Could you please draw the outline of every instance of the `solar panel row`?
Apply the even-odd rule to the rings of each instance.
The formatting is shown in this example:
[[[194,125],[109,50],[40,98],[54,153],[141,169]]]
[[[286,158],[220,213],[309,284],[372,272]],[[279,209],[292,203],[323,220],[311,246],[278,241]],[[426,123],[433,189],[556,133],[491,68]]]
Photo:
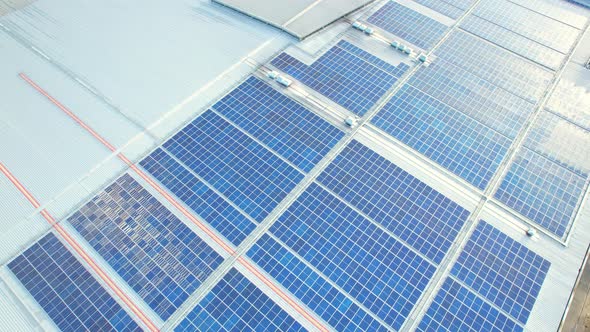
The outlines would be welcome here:
[[[187,316],[175,329],[175,331],[286,331],[293,332],[306,330],[251,282],[236,270],[232,268],[223,278]]]
[[[523,327],[516,322],[525,325],[549,269],[550,263],[524,246],[484,221],[480,221],[460,255],[451,271],[419,325],[418,331],[461,331],[465,330],[482,331],[522,331]]]
[[[271,62],[272,65],[340,105],[358,115],[364,115],[395,83],[410,67],[404,63],[394,66],[378,58],[346,41],[342,40],[334,46],[309,66],[283,52]]]
[[[223,258],[203,241],[133,179],[129,175],[125,174],[69,218],[69,222],[152,309],[164,320],[168,319],[222,262]]]
[[[447,3],[446,1],[442,0],[413,0],[416,2],[424,6],[434,10],[442,14],[451,18],[456,19],[460,17],[464,12],[464,10],[458,7],[451,3]]]
[[[402,5],[394,1],[389,1],[368,18],[367,22],[385,30],[424,50],[429,50],[441,39],[449,27],[431,18]]]
[[[579,201],[584,192],[590,171],[588,164],[590,160],[590,133],[553,114],[544,112],[539,117],[525,140],[524,145],[518,153],[495,195],[497,199],[559,237],[565,237],[570,227]]]
[[[58,327],[61,331],[142,331],[135,322],[58,239],[55,235],[49,233],[20,255],[7,264],[9,268]]]

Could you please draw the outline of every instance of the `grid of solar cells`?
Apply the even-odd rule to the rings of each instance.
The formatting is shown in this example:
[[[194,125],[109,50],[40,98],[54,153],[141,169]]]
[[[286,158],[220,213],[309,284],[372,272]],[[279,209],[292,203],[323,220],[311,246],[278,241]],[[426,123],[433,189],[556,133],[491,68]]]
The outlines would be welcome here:
[[[210,292],[187,316],[174,330],[178,332],[186,331],[306,331],[301,325],[252,283],[236,270],[232,268],[224,277]]]
[[[368,22],[393,34],[420,48],[427,50],[434,46],[442,37],[448,28],[447,26],[429,17],[417,12],[394,1],[389,1],[382,7],[368,18]]]
[[[566,55],[537,42],[527,38],[501,26],[475,16],[468,16],[462,23],[460,27],[506,49],[510,50],[527,58],[537,63],[552,69],[557,70],[566,58]]]
[[[413,75],[408,84],[462,113],[510,138],[515,138],[530,115],[535,110],[535,105],[449,62],[442,59],[438,60],[427,67],[422,68]]]
[[[453,0],[452,2],[454,6],[465,10],[470,8],[474,2],[476,0]]]
[[[316,184],[312,184],[270,228],[270,232],[353,297],[395,329],[399,330],[435,272],[433,265],[334,196]]]
[[[503,310],[521,323],[526,324],[551,263],[484,221],[480,221],[452,269],[452,274],[483,297]]]
[[[247,254],[255,262],[278,282],[329,324],[337,331],[389,331],[386,327],[382,325],[343,293],[333,286],[268,234],[264,234],[259,241],[254,244]]]
[[[585,16],[578,14],[579,10],[578,6],[570,2],[559,0],[509,0],[511,2],[535,11],[541,14],[559,21],[566,24],[571,25],[579,29],[582,29],[588,20]]]
[[[190,169],[210,184],[258,222],[262,221],[295,186],[303,179],[304,175],[296,169],[212,111],[208,110],[183,129],[163,145],[165,149],[178,159]]]
[[[495,197],[508,206],[560,237],[564,237],[570,225],[580,198],[584,191],[588,177],[590,156],[590,133],[550,113],[542,113],[537,120],[524,142],[524,146],[519,152],[497,191]]]
[[[342,131],[289,98],[280,93],[256,77],[251,77],[213,106],[214,110],[220,113],[277,152],[304,171],[309,172],[344,135]]]
[[[253,230],[257,225],[230,204],[223,198],[196,177],[182,165],[175,160],[163,150],[158,148],[147,157],[139,163],[143,167],[181,200],[196,212],[201,218],[212,226],[216,230],[224,236],[233,244],[237,247]]]
[[[590,92],[584,86],[578,85],[575,82],[562,78],[553,92],[546,106],[549,111],[556,113],[577,125],[589,131],[590,131]]]
[[[439,57],[449,61],[462,68],[490,82],[530,101],[535,102],[542,96],[553,77],[552,72],[548,71],[505,50],[493,45],[465,32],[458,30],[450,35],[448,39],[438,48],[436,53]]]
[[[346,41],[342,40],[309,66],[284,52],[271,62],[273,66],[283,71],[306,85],[356,114],[363,115],[390,89],[409,67],[407,64],[401,63],[396,67],[378,58]]]
[[[454,19],[458,18],[463,14],[464,10],[446,2],[441,0],[413,0],[416,2],[424,6],[434,10],[442,14]]]
[[[61,331],[142,331],[132,319],[83,266],[53,234],[49,233],[7,265],[10,269],[45,311]]]
[[[475,10],[473,14],[491,22],[499,25],[524,37],[551,48],[565,54],[569,53],[581,31],[571,26],[567,25],[531,10],[513,3],[506,0],[483,0]]]
[[[570,223],[580,196],[584,190],[586,179],[524,147],[518,153],[495,195],[498,200],[560,237],[565,235]]]
[[[175,311],[223,261],[222,257],[218,254],[126,173],[68,219],[71,224],[152,309],[164,320],[168,319]]]
[[[511,140],[488,127],[457,111],[407,84],[383,107],[371,121],[375,125],[397,139],[423,154],[458,176],[482,190],[486,187],[502,160],[511,144]]]
[[[447,331],[451,332],[460,331],[477,331],[498,332],[523,331],[522,327],[518,325],[512,320],[482,299],[457,282],[449,277],[445,281],[419,325],[416,331]]]
[[[428,186],[386,159],[357,141],[352,141],[318,177],[317,181],[325,186],[410,245],[436,263],[440,263],[469,215],[468,211]]]

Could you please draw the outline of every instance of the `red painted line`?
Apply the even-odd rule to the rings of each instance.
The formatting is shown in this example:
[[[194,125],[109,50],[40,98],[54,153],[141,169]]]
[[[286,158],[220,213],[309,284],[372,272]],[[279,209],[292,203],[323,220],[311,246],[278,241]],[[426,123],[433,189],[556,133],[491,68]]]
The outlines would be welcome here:
[[[46,220],[84,260],[117,295],[141,320],[148,328],[151,331],[156,332],[160,330],[157,327],[127,296],[109,277],[72,237],[68,234],[62,226],[58,224],[53,216],[44,208],[40,213]],[[40,204],[33,196],[11,172],[0,162],[0,173],[1,171],[29,201],[35,208],[39,208]]]
[[[232,256],[236,255],[236,252],[203,223],[194,216],[160,186],[123,154],[119,151],[116,156],[127,165],[138,175],[149,184],[169,202],[200,229],[204,232],[216,243]],[[241,257],[237,260],[254,274],[278,295],[302,315],[311,323],[321,331],[329,331],[324,325],[312,316],[303,308],[261,273],[257,268]],[[70,110],[38,85],[24,73],[20,73],[19,76],[56,106],[99,141],[112,152],[116,152],[117,149],[88,125],[79,118]]]

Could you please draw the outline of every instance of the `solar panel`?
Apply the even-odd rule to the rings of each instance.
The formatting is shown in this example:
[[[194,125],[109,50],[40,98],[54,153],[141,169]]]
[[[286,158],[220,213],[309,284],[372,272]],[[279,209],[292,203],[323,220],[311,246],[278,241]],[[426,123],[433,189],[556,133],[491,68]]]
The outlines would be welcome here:
[[[61,331],[142,331],[139,327],[123,309],[53,234],[49,233],[7,265],[10,269],[50,317]]]
[[[557,70],[566,58],[566,55],[542,44],[536,42],[513,31],[476,16],[469,16],[461,23],[461,28],[479,36],[493,43],[523,56],[537,63],[552,69]]]
[[[474,15],[501,26],[522,36],[538,43],[544,45],[564,54],[569,53],[576,41],[577,37],[581,31],[571,26],[562,23],[544,15],[539,14],[534,11],[506,0],[483,0],[474,11]]]
[[[528,118],[535,109],[535,105],[443,59],[437,59],[434,63],[417,71],[407,83],[412,86],[458,111],[510,138],[515,138]]]
[[[201,301],[174,330],[178,332],[183,331],[292,331],[305,331],[305,329],[252,283],[236,270],[232,268],[224,277]]]
[[[464,10],[461,9],[450,3],[440,0],[413,0],[416,2],[424,6],[434,10],[442,14],[454,19],[459,18],[463,14]]]
[[[322,276],[309,267],[299,258],[268,234],[264,234],[252,247],[246,254],[285,288],[337,331],[389,331],[386,327],[367,313],[364,308],[360,307],[345,294],[330,283]]]
[[[395,35],[420,48],[427,50],[434,46],[443,36],[448,28],[447,26],[429,17],[417,12],[394,1],[389,1],[377,11],[368,18],[368,22]]]
[[[318,177],[317,181],[384,227],[436,263],[440,263],[469,215],[468,211],[428,186],[367,147],[356,141],[352,141]]]
[[[261,141],[305,172],[309,172],[345,134],[337,128],[289,98],[280,93],[256,77],[251,77],[214,105],[213,109]]]
[[[511,140],[497,132],[418,90],[410,86],[406,85],[386,104],[372,120],[372,123],[392,136],[435,161],[443,167],[480,189],[484,189],[487,185],[501,162],[511,144]]]
[[[164,320],[168,319],[176,310],[222,262],[223,258],[218,254],[127,174],[125,174],[70,217],[68,221],[155,312]]]
[[[503,49],[493,45],[463,31],[458,30],[451,34],[447,40],[435,51],[438,56],[461,67],[475,75],[532,102],[538,101],[544,93],[553,78],[552,72],[544,69]]]
[[[272,65],[354,113],[363,116],[382,97],[410,67],[402,62],[396,67],[357,47],[347,41],[341,40],[334,46],[309,66],[283,52],[271,62]]]
[[[388,324],[397,330],[401,327],[435,272],[435,267],[426,260],[317,184],[312,184],[271,227],[270,231],[279,240]]]
[[[456,278],[464,283],[483,297],[503,310],[521,323],[526,324],[549,268],[550,263],[524,246],[484,221],[480,221],[458,259],[451,272]]]
[[[158,148],[143,160],[139,163],[143,167],[181,200],[196,212],[201,218],[212,226],[216,230],[224,236],[233,244],[237,247],[254,229],[257,225],[235,208],[222,197],[200,180],[163,150]]]
[[[559,0],[510,0],[511,2],[535,11],[541,14],[582,30],[588,19],[584,16],[579,14],[579,7],[576,5],[570,2]]]
[[[518,153],[513,163],[495,195],[498,200],[560,237],[565,236],[570,224],[580,197],[583,193],[589,172],[588,165],[590,158],[590,133],[550,113],[542,113],[529,134],[525,140],[524,146]]]
[[[303,179],[304,175],[286,162],[212,111],[208,110],[183,129],[163,145],[164,149],[177,158],[191,170],[214,187],[257,221],[261,222],[296,185]]]
[[[590,93],[585,86],[578,85],[572,81],[565,79],[561,79],[556,88],[553,92],[546,106],[548,110],[557,114],[565,118],[575,124],[589,131],[590,131]]]
[[[512,320],[465,287],[449,276],[445,281],[418,327],[416,331],[447,331],[451,332],[460,331],[477,331],[500,332],[523,331],[522,327],[518,325]]]

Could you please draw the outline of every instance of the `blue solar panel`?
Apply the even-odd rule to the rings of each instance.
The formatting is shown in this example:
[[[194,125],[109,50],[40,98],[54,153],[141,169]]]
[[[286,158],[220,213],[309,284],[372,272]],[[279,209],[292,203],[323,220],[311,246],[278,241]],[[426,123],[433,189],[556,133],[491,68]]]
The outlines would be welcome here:
[[[176,310],[222,262],[223,258],[211,248],[134,180],[129,175],[125,174],[68,219],[72,225],[153,310],[164,320],[170,317]]]
[[[344,135],[342,131],[289,98],[283,95],[256,77],[251,77],[213,106],[214,110],[220,113],[277,152],[304,171],[309,172]]]
[[[552,69],[557,70],[566,58],[566,55],[542,44],[536,42],[508,29],[476,16],[470,16],[465,19],[461,25],[463,29],[479,36],[504,48],[519,54],[537,63]]]
[[[390,1],[368,18],[368,22],[377,26],[397,36],[418,47],[426,50],[432,47],[441,39],[448,28],[447,26],[431,18],[404,6],[394,1]]]
[[[202,178],[227,197],[258,222],[262,221],[279,203],[303,178],[303,174],[209,109],[163,145],[164,148]]]
[[[402,326],[435,271],[435,267],[413,251],[318,185],[313,183],[270,228],[270,232],[376,315],[397,330]]]
[[[141,165],[181,200],[195,211],[202,219],[208,223],[216,230],[224,236],[233,244],[237,247],[254,229],[257,225],[249,219],[201,181],[163,150],[158,148],[147,157],[139,163]]]
[[[142,331],[139,327],[122,308],[51,232],[7,265],[10,269],[59,328],[63,331]]]
[[[590,157],[590,133],[550,113],[542,113],[539,117],[525,140],[524,146],[518,153],[495,195],[498,200],[560,237],[564,237],[569,228],[588,177]]]
[[[515,138],[534,109],[535,105],[449,62],[442,59],[438,59],[428,67],[421,68],[407,83],[441,102],[510,138]]]
[[[580,29],[584,28],[586,21],[587,23],[588,18],[584,16],[577,5],[568,1],[550,0],[552,1],[542,0],[510,0],[511,2],[535,11],[541,14],[577,28]]]
[[[413,0],[416,2],[424,6],[434,10],[447,16],[451,18],[456,19],[460,17],[464,12],[464,10],[455,6],[454,4],[446,2],[442,0]]]
[[[305,329],[252,283],[235,269],[231,269],[224,277],[211,291],[188,315],[174,330],[178,332],[186,331],[305,331]]]
[[[586,130],[590,132],[590,91],[582,84],[563,78],[562,78],[556,88],[553,92],[546,106],[547,110],[563,117]]]
[[[522,327],[518,325],[512,320],[459,283],[449,277],[445,281],[416,330],[425,332],[436,331],[447,331],[451,332],[462,331],[475,331],[498,332],[523,331]]]
[[[318,178],[319,182],[377,222],[436,263],[440,263],[469,215],[468,211],[428,186],[367,147],[356,141],[352,141],[334,160]]]
[[[532,102],[538,101],[542,96],[553,78],[553,73],[510,52],[462,31],[456,31],[437,49],[436,54],[440,57],[490,82]]]
[[[388,329],[373,318],[362,308],[357,305],[346,295],[330,284],[324,278],[309,267],[296,256],[269,235],[265,233],[260,240],[248,251],[247,255],[296,297],[334,328],[338,331],[388,331]]]
[[[406,85],[386,104],[371,122],[392,136],[430,158],[453,173],[480,189],[484,189],[487,185],[501,162],[511,144],[510,139],[420,91],[410,86]]]
[[[518,34],[528,39],[553,49],[563,54],[567,54],[572,48],[581,30],[560,22],[549,17],[538,13],[530,9],[506,0],[483,0],[478,6],[473,14]]]
[[[272,65],[281,70],[340,105],[359,115],[363,115],[387,92],[409,67],[407,64],[401,63],[396,67],[378,58],[346,41],[342,40],[309,66],[284,52],[272,61]]]
[[[451,271],[452,275],[483,297],[503,310],[521,323],[526,324],[549,268],[550,263],[524,246],[484,221],[480,221]]]

